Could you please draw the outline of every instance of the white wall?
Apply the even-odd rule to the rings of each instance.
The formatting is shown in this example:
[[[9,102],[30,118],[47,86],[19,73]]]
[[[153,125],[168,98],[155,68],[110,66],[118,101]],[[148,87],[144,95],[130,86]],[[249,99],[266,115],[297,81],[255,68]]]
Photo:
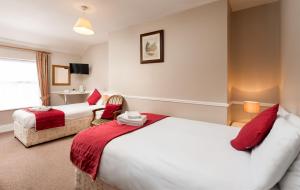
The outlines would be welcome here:
[[[228,51],[227,42],[228,38],[227,23],[228,6],[226,0],[221,0],[216,2],[163,18],[140,25],[131,27],[118,31],[114,32],[109,35],[109,90],[119,92],[125,95],[170,98],[189,100],[227,103],[227,57]],[[129,99],[129,109],[135,109],[143,111],[163,113],[176,116],[189,117],[196,119],[222,123],[226,123],[227,119],[227,107],[217,108],[212,106],[208,106],[176,103],[177,106],[170,106],[174,103],[163,103],[144,100]],[[157,30],[162,29],[165,31],[165,62],[152,64],[140,64],[139,45],[139,40],[140,34]],[[215,110],[215,112],[211,117],[206,110]],[[152,104],[156,105],[155,109]]]
[[[281,59],[282,75],[281,98],[281,102],[284,107],[290,111],[299,115],[300,115],[300,61],[300,24],[299,20],[300,16],[300,0],[282,0],[281,3]]]
[[[91,90],[95,89],[96,88],[101,91],[107,91],[108,89],[108,42],[106,42],[89,47],[84,53],[82,57],[82,62],[84,63],[88,63],[90,67],[90,74],[84,77],[85,85],[86,89]]]
[[[49,68],[50,86],[50,92],[61,91],[65,90],[66,89],[74,89],[72,88],[78,89],[79,85],[84,84],[84,76],[76,74],[71,74],[71,85],[61,86],[53,86],[52,83],[52,65],[69,65],[69,63],[81,63],[81,56],[62,53],[56,52],[52,52],[49,57],[50,69]],[[51,101],[51,105],[59,105],[64,104],[64,99],[63,95],[51,94],[50,101]],[[85,98],[85,96],[69,96],[68,101],[68,103],[75,103],[83,101]]]

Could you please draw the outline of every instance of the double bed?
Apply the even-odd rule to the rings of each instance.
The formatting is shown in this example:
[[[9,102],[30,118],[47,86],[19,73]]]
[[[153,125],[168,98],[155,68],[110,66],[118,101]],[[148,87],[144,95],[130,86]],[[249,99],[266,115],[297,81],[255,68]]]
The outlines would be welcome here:
[[[233,149],[229,142],[237,135],[240,129],[222,125],[171,117],[169,117],[134,132],[119,137],[114,139],[107,144],[103,152],[96,180],[94,182],[89,175],[77,168],[76,171],[76,189],[115,190],[156,190],[160,189],[167,190],[197,189],[210,190],[249,190],[250,166],[251,154],[248,152],[243,152]]]
[[[90,123],[93,117],[93,109],[104,108],[104,105],[99,100],[99,103],[95,105],[90,105],[87,103],[81,103],[65,105],[57,106],[53,106],[52,108],[62,111],[65,115],[65,126],[37,131],[36,132],[35,126],[36,122],[35,115],[26,111],[22,110],[18,110],[13,113],[14,125],[14,136],[18,139],[27,147],[52,140],[67,136],[78,133],[80,131],[90,126]]]

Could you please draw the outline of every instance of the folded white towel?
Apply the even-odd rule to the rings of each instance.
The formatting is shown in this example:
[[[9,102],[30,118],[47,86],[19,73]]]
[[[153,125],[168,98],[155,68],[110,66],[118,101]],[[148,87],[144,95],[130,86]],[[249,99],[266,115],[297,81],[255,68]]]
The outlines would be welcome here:
[[[37,107],[32,107],[28,109],[31,111],[44,111],[44,112],[48,111],[52,109],[50,106],[39,106]]]
[[[136,118],[130,118],[128,114],[128,112],[126,112],[122,114],[117,117],[118,118],[124,121],[137,121],[138,122],[143,121],[146,116],[144,115],[140,115],[140,117]]]
[[[133,121],[121,119],[118,119],[116,120],[122,123],[129,124],[139,125],[143,125],[146,121],[147,120],[145,116],[143,119],[144,120],[137,121]]]
[[[142,116],[139,112],[135,111],[128,111],[124,112],[126,113],[129,119],[138,119],[142,117]]]
[[[119,115],[117,118],[117,122],[120,124],[124,124],[134,126],[141,126],[147,121],[147,117],[145,115],[141,115],[141,117],[136,119],[129,119],[127,113],[126,113]]]
[[[135,126],[138,127],[143,126],[145,122],[138,123],[126,122],[118,121],[117,120],[118,124],[123,125]]]

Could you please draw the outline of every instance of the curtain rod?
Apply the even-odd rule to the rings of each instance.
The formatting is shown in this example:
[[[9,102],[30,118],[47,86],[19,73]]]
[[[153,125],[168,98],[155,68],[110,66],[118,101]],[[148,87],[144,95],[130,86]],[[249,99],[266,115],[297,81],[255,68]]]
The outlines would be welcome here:
[[[24,50],[28,51],[41,52],[49,54],[51,54],[51,53],[46,51],[34,49],[31,48],[19,47],[8,45],[6,45],[0,44],[0,47],[10,48]]]

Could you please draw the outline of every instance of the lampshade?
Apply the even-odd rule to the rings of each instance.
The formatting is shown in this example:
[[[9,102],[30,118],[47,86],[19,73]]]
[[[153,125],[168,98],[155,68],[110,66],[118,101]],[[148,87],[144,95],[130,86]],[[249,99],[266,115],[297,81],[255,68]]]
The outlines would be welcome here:
[[[258,113],[260,110],[260,106],[259,102],[247,101],[245,101],[244,104],[244,112],[251,113]]]
[[[92,28],[91,22],[88,20],[84,18],[80,17],[75,24],[73,28],[74,31],[80,34],[85,35],[93,35],[94,33],[94,32]]]

